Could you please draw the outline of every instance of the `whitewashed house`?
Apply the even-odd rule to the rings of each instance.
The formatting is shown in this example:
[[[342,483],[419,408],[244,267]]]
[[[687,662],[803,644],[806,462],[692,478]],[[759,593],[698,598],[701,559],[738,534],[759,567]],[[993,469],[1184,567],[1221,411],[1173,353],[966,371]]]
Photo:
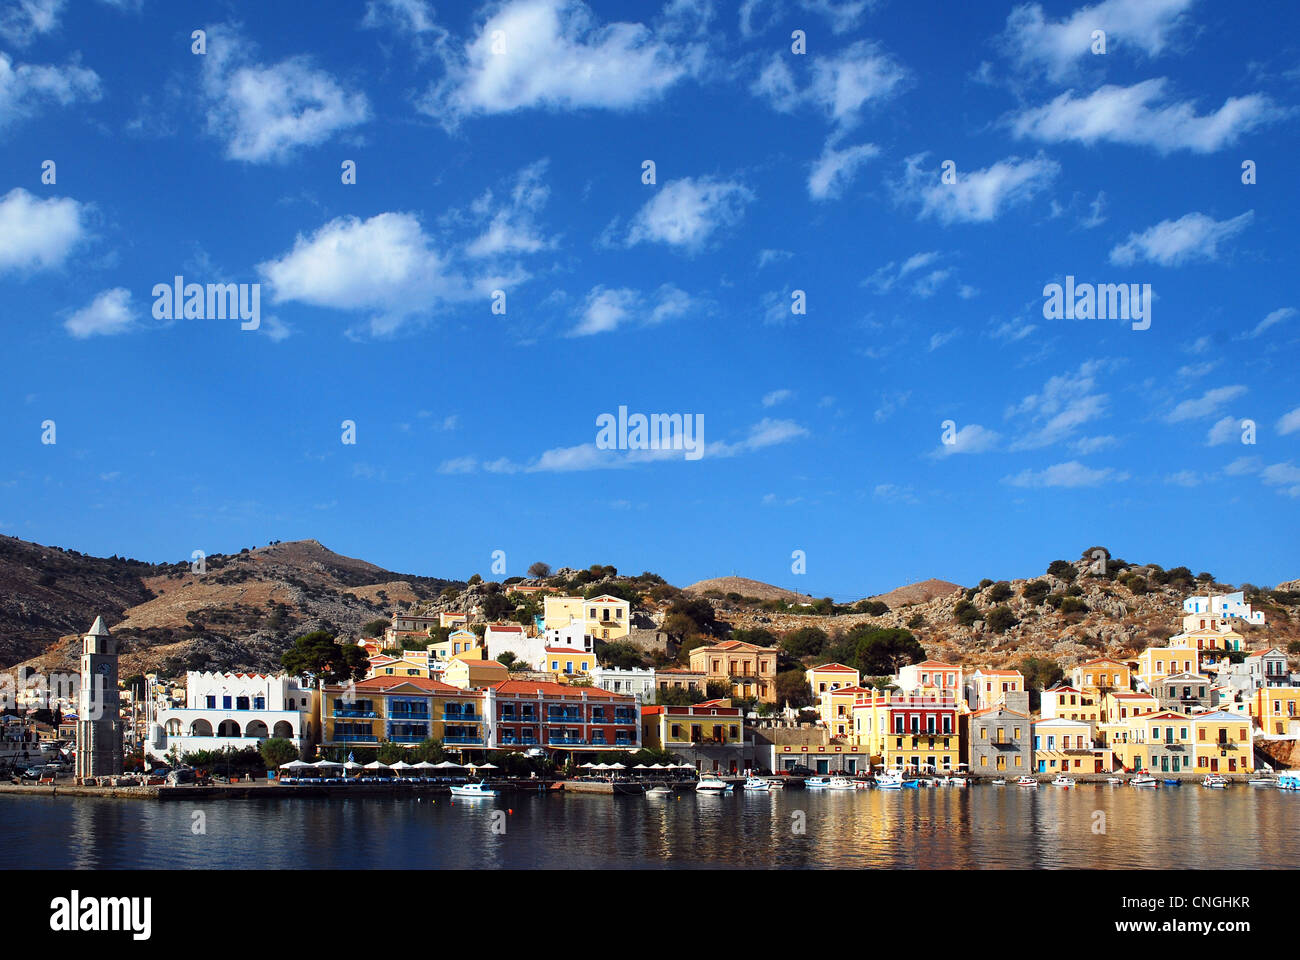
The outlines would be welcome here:
[[[638,695],[645,706],[656,703],[655,670],[647,668],[617,668],[597,666],[591,673],[593,685],[609,692]]]
[[[239,674],[192,671],[187,673],[185,707],[159,707],[150,726],[146,749],[150,756],[161,758],[170,754],[183,755],[188,752],[257,746],[267,738],[284,738],[300,748],[313,741],[312,708],[316,690],[301,686],[297,677],[286,675]]]
[[[1242,590],[1233,593],[1220,595],[1194,596],[1187,598],[1184,602],[1184,611],[1188,613],[1205,613],[1240,619],[1251,624],[1263,625],[1266,617],[1262,611],[1253,611],[1250,604],[1246,602]]]

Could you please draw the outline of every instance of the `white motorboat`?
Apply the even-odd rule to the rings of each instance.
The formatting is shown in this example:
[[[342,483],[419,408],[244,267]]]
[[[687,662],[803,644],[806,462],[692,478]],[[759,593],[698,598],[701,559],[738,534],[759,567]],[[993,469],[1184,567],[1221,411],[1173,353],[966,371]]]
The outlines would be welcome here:
[[[743,788],[748,791],[770,792],[772,788],[770,783],[766,780],[758,777],[747,777]]]
[[[1288,791],[1293,791],[1300,790],[1300,773],[1294,772],[1287,772],[1278,774],[1277,785],[1279,790]]]
[[[674,791],[669,787],[661,785],[650,787],[646,792],[646,797],[654,797],[671,796]]]
[[[1135,787],[1155,787],[1159,784],[1155,777],[1142,774],[1132,777],[1129,781],[1129,785]]]
[[[1004,778],[997,778],[992,781],[992,785],[999,786],[1003,786],[1007,785],[1007,780]]]
[[[1113,777],[1107,777],[1104,782],[1108,784],[1115,785],[1123,785],[1125,781],[1120,777]]]
[[[876,776],[875,783],[877,788],[886,789],[899,789],[903,787],[903,779],[900,773],[896,772],[882,772]]]
[[[816,789],[827,788],[829,785],[829,780],[827,777],[818,776],[805,779],[805,787],[811,789]]]
[[[700,777],[696,786],[696,792],[704,794],[720,794],[726,792],[730,785],[725,781],[713,775],[706,775]]]
[[[1209,788],[1226,789],[1229,785],[1229,781],[1221,776],[1212,774],[1206,776],[1202,781],[1203,786]]]
[[[450,789],[453,796],[470,798],[493,797],[500,796],[499,791],[491,789],[485,781],[462,784],[452,785]]]
[[[969,781],[966,777],[960,776],[954,776],[949,778],[949,785],[960,788],[966,787],[969,785]]]
[[[1063,774],[1058,776],[1051,781],[1051,785],[1070,788],[1076,786],[1076,780]]]
[[[848,777],[837,776],[830,779],[827,785],[827,789],[842,790],[850,790],[855,789],[853,781]]]
[[[1272,776],[1254,777],[1248,781],[1248,785],[1259,787],[1274,787],[1278,786],[1278,780]]]
[[[1015,781],[1016,785],[1024,787],[1036,787],[1040,784],[1036,778],[1028,776],[1021,776]]]

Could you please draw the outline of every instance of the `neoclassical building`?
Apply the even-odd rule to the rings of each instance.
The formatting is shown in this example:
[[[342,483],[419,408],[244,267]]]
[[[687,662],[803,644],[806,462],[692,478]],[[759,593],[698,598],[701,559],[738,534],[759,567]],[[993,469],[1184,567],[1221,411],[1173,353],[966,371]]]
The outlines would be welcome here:
[[[301,686],[296,676],[276,675],[214,673],[192,671],[187,674],[185,707],[159,708],[151,726],[147,750],[152,757],[164,757],[176,751],[182,756],[187,752],[255,746],[267,738],[285,738],[300,748],[313,741],[315,734],[312,725],[314,690]]]

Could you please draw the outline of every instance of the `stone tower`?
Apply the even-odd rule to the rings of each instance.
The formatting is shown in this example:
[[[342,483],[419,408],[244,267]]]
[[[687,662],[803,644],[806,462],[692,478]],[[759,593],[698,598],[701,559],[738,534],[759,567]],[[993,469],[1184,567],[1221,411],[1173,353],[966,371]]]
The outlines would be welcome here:
[[[115,640],[111,637],[102,617],[98,617],[83,639],[83,653],[81,659],[80,695],[78,704],[76,774],[78,778],[118,775],[123,772],[123,728],[120,716],[120,700],[118,686],[118,655]]]

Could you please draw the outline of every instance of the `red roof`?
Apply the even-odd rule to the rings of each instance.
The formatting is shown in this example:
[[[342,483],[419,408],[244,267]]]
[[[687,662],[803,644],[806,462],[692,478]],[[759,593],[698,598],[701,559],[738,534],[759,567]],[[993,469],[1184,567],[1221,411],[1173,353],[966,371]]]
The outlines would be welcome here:
[[[570,648],[546,647],[544,652],[569,655],[574,654],[582,656],[589,656],[592,655],[580,649]]]
[[[487,628],[494,632],[515,632],[522,633],[524,629],[522,625],[502,624],[489,624]]]
[[[423,677],[408,677],[384,675],[370,678],[355,683],[355,690],[365,692],[372,691],[381,692],[403,684],[413,686],[425,692],[436,693],[453,693],[459,695],[464,695],[468,692],[438,681]]]
[[[494,685],[494,689],[501,695],[532,695],[573,697],[585,695],[587,699],[612,700],[635,702],[635,697],[630,694],[621,694],[608,692],[596,687],[575,686],[546,681],[506,680]]]
[[[809,668],[812,670],[818,671],[841,672],[846,672],[859,673],[853,668],[838,662],[833,662]]]

